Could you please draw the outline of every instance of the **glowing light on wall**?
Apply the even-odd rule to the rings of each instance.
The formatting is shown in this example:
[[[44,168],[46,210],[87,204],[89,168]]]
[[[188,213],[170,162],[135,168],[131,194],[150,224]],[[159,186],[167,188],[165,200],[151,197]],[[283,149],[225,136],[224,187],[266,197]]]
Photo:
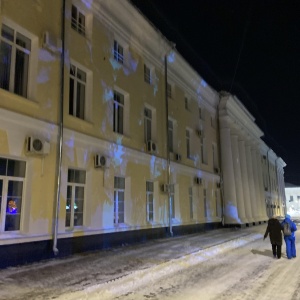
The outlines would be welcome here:
[[[206,81],[202,79],[200,83],[203,87],[206,87],[207,85]]]
[[[242,223],[238,216],[238,212],[237,207],[230,202],[227,202],[225,208],[225,215],[226,215],[230,218],[231,218],[235,220],[239,223]]]
[[[56,59],[54,55],[53,55],[48,51],[42,48],[41,50],[40,48],[39,55],[39,60],[45,62],[54,62]]]
[[[50,77],[50,67],[44,67],[40,69],[37,79],[37,83],[43,84],[44,83],[48,82]]]
[[[122,68],[122,65],[116,61],[112,56],[109,60],[112,66],[112,67],[114,70],[118,70]]]
[[[93,0],[82,0],[82,3],[89,9],[93,8],[92,7]]]
[[[173,51],[171,51],[167,57],[168,62],[170,63],[174,63],[175,61],[175,52]]]

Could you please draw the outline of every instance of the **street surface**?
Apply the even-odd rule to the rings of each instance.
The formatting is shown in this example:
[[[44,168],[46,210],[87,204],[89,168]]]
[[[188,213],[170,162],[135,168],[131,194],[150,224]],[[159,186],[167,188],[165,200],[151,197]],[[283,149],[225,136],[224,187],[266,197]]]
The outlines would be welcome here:
[[[300,300],[300,256],[292,260],[287,260],[285,253],[285,245],[283,245],[283,257],[279,259],[273,259],[269,239],[262,241],[267,224],[262,224],[254,227],[242,229],[222,229],[204,233],[151,241],[141,244],[92,253],[77,255],[66,259],[56,260],[15,268],[0,270],[0,299],[61,299],[65,300],[84,299],[92,300],[121,299],[128,300],[143,299],[208,300],[212,299],[225,300],[260,299],[265,300],[269,299]],[[300,224],[296,238],[298,250],[300,241]]]

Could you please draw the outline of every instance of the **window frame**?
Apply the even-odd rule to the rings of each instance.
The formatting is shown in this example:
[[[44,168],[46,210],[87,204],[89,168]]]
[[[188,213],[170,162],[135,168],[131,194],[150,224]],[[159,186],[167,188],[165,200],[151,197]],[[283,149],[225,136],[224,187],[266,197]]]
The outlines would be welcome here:
[[[21,27],[7,20],[4,16],[1,25],[1,29],[0,42],[1,46],[6,45],[7,48],[10,48],[10,52],[9,67],[6,69],[9,73],[7,86],[2,85],[1,89],[2,89],[28,99],[31,95],[31,79],[34,75],[32,72],[33,66],[33,58],[36,53],[37,38],[34,38],[34,36]],[[24,69],[22,73],[26,73],[25,80],[26,81],[24,84],[24,78],[20,81],[21,83],[17,86],[16,82],[17,82],[16,74],[21,73],[16,70],[19,66],[23,64],[17,62],[18,56],[20,60],[22,57],[25,53],[27,59],[26,60]],[[22,36],[27,40],[30,45],[29,50],[18,43],[18,37]],[[11,30],[13,35],[11,40],[6,37],[2,35],[4,26]],[[21,88],[22,91],[18,92]]]
[[[73,29],[80,34],[84,36],[86,36],[87,18],[86,14],[76,5],[74,4],[72,4],[71,9],[71,28]],[[74,20],[73,16],[73,12],[74,8],[76,11],[76,17]],[[80,21],[80,17],[83,17],[84,19],[83,26],[82,23]]]
[[[113,216],[113,221],[114,225],[123,224],[125,223],[125,196],[126,182],[125,177],[117,176],[115,176],[114,179],[114,197],[113,201],[114,205]],[[123,196],[123,201],[120,201],[118,196],[122,194]],[[120,184],[119,186],[120,180],[125,181],[123,182],[124,187],[123,188]],[[123,210],[120,210],[120,203],[123,202]],[[120,213],[123,217],[123,219],[121,219],[121,222],[119,221],[120,217]]]
[[[154,183],[151,181],[146,181],[146,212],[147,222],[153,222],[154,220]],[[149,189],[149,185],[153,187]]]
[[[73,168],[68,168],[67,178],[66,201],[66,210],[65,223],[65,227],[67,230],[71,230],[75,228],[79,228],[83,226],[84,226],[85,220],[85,210],[86,194],[85,196],[86,190],[86,184],[87,174],[85,170],[81,170]],[[77,198],[76,195],[76,189],[79,188],[83,188],[82,198],[82,212],[79,211],[82,216],[82,223],[78,225],[76,224],[75,226],[75,216],[80,213],[75,213],[75,207]],[[69,172],[78,172],[82,174],[83,175],[84,173],[84,182],[69,181]],[[67,211],[68,207],[67,208],[69,196],[71,197],[70,200],[70,212]],[[67,215],[69,214],[70,216],[70,222],[69,227],[67,224],[68,220]],[[71,189],[71,195],[67,194],[69,193],[69,189]]]

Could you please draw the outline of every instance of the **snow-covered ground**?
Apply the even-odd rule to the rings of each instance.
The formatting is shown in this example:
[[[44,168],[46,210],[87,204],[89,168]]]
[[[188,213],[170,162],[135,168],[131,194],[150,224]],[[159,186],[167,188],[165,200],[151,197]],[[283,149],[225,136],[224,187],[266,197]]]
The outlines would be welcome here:
[[[285,245],[283,245],[283,258],[279,260],[273,259],[269,240],[263,241],[263,235],[267,224],[257,226],[244,229],[224,229],[205,233],[152,241],[142,244],[105,251],[78,255],[66,259],[50,261],[21,267],[5,269],[0,271],[0,299],[62,299],[66,300],[81,299],[123,299],[127,300],[142,299],[173,299],[177,300],[216,299],[220,300],[259,299],[300,299],[300,258],[287,260],[285,254]],[[297,249],[300,242],[300,227],[297,236]]]

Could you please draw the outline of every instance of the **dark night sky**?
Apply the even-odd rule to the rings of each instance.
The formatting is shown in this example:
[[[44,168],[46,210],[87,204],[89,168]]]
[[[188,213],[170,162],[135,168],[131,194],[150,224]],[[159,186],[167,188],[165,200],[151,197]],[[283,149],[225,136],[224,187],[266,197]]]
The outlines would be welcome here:
[[[255,118],[257,124],[264,133],[263,139],[287,164],[285,171],[285,182],[300,184],[300,159],[298,155],[300,147],[300,114],[300,12],[300,0],[162,0],[130,0],[153,24],[168,40],[176,44],[176,49],[197,72],[217,91],[225,90],[235,94]]]

